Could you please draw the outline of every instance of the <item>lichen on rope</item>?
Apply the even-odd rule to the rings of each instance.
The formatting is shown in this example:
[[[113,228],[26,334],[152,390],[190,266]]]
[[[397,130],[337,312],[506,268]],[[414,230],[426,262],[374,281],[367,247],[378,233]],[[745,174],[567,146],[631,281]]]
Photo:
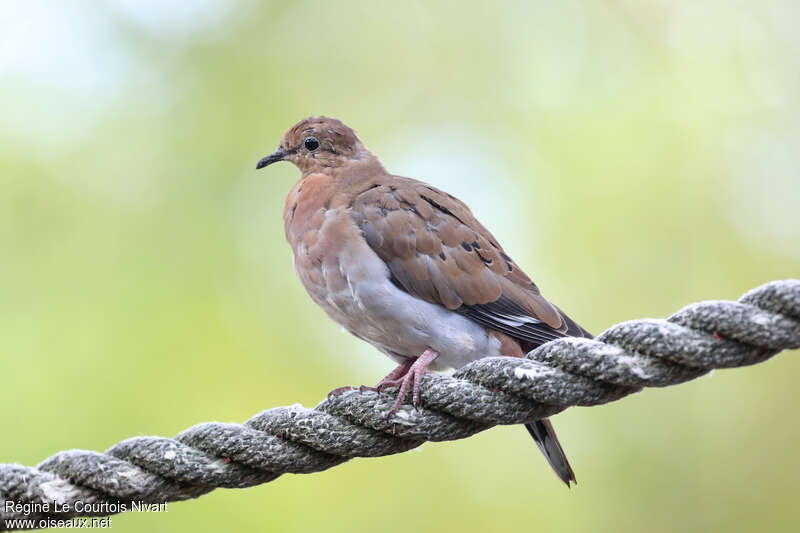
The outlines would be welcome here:
[[[449,375],[431,374],[424,376],[419,410],[406,405],[390,419],[385,416],[395,399],[392,388],[383,393],[351,391],[327,399],[311,410],[298,405],[268,409],[242,424],[212,422],[195,425],[173,438],[137,437],[120,442],[102,453],[80,450],[61,451],[34,467],[0,463],[0,531],[10,528],[9,520],[30,519],[29,528],[41,528],[39,520],[105,515],[131,508],[131,502],[159,503],[194,498],[218,488],[243,488],[271,481],[285,473],[308,473],[322,471],[355,457],[376,457],[407,451],[427,441],[441,441],[465,438],[499,424],[519,424],[552,415],[572,406],[590,406],[611,402],[647,387],[661,387],[689,381],[714,369],[749,365],[764,361],[782,350],[800,348],[800,279],[769,282],[745,294],[738,302],[712,301],[689,305],[666,320],[642,319],[614,325],[595,339],[563,338],[538,347],[522,359],[502,357],[482,358]],[[70,504],[70,512],[17,510],[22,506],[5,505],[6,501],[31,504]],[[84,507],[76,510],[78,500]]]

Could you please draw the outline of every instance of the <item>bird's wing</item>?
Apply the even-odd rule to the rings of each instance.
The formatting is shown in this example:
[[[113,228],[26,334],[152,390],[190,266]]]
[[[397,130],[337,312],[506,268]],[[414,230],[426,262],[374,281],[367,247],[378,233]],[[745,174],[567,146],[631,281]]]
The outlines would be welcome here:
[[[477,221],[467,206],[455,197],[419,181],[387,175],[365,184],[354,197],[351,206],[353,216],[369,245],[388,266],[394,283],[412,295],[454,310],[487,327],[537,345],[562,336],[592,336],[544,298],[535,284],[503,250],[491,233]]]

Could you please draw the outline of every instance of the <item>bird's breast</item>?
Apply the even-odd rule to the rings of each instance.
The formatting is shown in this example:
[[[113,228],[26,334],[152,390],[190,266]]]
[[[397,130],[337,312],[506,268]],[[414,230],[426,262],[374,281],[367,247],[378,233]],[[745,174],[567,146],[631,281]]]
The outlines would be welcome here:
[[[400,289],[391,282],[388,268],[368,244],[346,205],[336,205],[332,202],[319,202],[317,195],[305,202],[306,183],[297,194],[297,203],[289,208],[287,223],[287,236],[294,253],[295,271],[310,296],[336,322],[355,335],[369,342],[394,358],[415,357],[431,346],[441,353],[438,365],[442,367],[457,367],[477,358],[497,354],[500,343],[486,333],[485,328],[442,306],[419,299]]]

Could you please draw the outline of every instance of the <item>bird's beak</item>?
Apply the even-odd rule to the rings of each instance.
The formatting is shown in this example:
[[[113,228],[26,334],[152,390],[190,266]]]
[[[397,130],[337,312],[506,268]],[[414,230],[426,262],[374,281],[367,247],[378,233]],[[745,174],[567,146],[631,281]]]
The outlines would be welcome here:
[[[273,163],[278,162],[283,160],[287,154],[280,148],[268,156],[262,158],[257,164],[256,169],[260,169],[269,165]]]

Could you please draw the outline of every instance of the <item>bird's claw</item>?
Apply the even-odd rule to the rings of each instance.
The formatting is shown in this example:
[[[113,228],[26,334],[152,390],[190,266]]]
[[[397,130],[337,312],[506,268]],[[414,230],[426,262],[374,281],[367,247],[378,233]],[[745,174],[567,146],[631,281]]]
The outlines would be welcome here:
[[[356,389],[352,386],[343,386],[334,389],[329,392],[326,398],[329,400],[346,392],[351,391]]]
[[[429,365],[438,357],[439,353],[432,348],[428,348],[424,353],[414,360],[404,375],[392,380],[383,380],[377,387],[399,386],[399,390],[398,395],[388,414],[389,418],[398,412],[410,388],[412,391],[412,405],[416,411],[418,407],[420,398],[420,386],[423,375],[428,372]]]
[[[384,392],[387,388],[399,387],[398,395],[385,417],[390,418],[399,411],[409,391],[412,390],[412,406],[417,412],[420,402],[420,384],[423,375],[428,372],[428,367],[439,354],[436,350],[429,348],[421,355],[415,359],[409,359],[401,364],[373,387],[362,385],[356,389],[352,386],[339,387],[331,391],[328,395],[328,400],[347,391],[358,390],[361,394],[368,391],[375,392]]]

